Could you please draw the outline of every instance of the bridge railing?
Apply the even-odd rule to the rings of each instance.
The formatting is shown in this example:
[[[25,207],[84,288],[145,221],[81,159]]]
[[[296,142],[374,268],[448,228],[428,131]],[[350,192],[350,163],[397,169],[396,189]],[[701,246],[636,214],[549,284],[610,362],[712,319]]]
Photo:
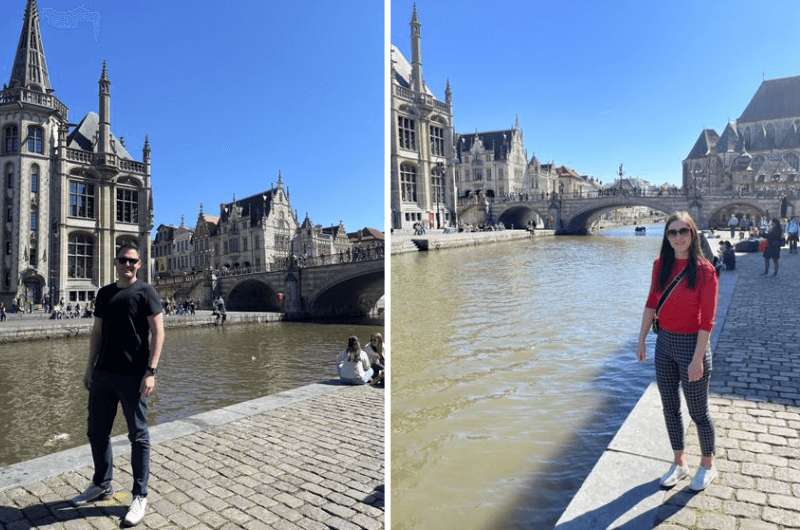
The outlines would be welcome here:
[[[654,198],[680,197],[695,196],[693,191],[674,187],[655,190],[635,189],[620,189],[616,188],[562,193],[554,192],[549,193],[541,192],[537,193],[533,192],[512,193],[492,198],[487,198],[490,203],[501,203],[526,201],[547,200],[600,199],[612,197],[635,198],[635,197]],[[711,193],[697,193],[698,197],[761,199],[780,199],[795,200],[800,198],[800,192],[793,190],[760,190],[758,191],[715,191]],[[463,205],[468,206],[470,202],[478,205],[483,204],[483,197],[474,195],[468,198],[461,199]]]

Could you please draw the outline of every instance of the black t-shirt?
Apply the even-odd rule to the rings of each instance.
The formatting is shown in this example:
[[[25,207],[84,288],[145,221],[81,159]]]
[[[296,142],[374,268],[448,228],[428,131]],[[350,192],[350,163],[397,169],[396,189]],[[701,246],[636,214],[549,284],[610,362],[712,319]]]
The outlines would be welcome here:
[[[137,281],[127,288],[120,288],[115,283],[104,286],[98,291],[95,303],[94,316],[102,319],[102,339],[96,368],[115,373],[134,375],[144,375],[149,361],[149,325],[147,317],[160,313],[162,309],[160,298],[152,286],[142,281]]]

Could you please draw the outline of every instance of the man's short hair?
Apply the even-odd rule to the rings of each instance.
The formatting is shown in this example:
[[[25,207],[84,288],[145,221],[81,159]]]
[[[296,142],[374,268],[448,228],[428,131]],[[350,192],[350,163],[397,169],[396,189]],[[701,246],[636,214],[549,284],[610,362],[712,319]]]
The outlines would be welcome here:
[[[141,255],[138,247],[130,243],[126,243],[119,248],[116,254],[116,257],[118,257],[122,254],[127,250],[132,250],[136,251],[139,256]]]

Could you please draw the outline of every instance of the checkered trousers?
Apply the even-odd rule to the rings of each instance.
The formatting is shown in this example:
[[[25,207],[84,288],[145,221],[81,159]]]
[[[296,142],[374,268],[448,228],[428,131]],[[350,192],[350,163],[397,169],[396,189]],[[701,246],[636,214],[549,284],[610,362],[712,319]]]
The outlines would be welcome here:
[[[712,360],[710,346],[706,351],[703,364],[704,368],[703,376],[699,381],[688,382],[688,368],[694,353],[698,334],[678,334],[660,330],[656,343],[655,358],[656,378],[661,398],[665,422],[673,451],[682,451],[684,447],[684,432],[681,413],[679,386],[683,388],[684,397],[691,417],[697,426],[700,446],[703,456],[712,456],[715,451],[715,431],[708,409],[708,393]]]

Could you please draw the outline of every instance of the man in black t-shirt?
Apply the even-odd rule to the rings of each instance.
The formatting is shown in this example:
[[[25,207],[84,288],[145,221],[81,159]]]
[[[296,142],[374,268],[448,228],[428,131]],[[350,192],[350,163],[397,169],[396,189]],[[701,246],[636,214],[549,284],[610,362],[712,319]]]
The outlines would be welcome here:
[[[113,467],[110,435],[119,402],[128,426],[128,436],[132,446],[131,459],[134,481],[132,502],[123,522],[128,525],[136,525],[143,519],[146,508],[147,484],[149,473],[149,433],[147,423],[147,399],[155,389],[155,377],[164,339],[162,308],[160,299],[153,287],[137,279],[136,275],[142,265],[138,249],[132,246],[123,246],[118,252],[116,258],[117,281],[99,289],[95,301],[94,320],[90,344],[90,357],[83,383],[89,391],[88,433],[95,469],[92,484],[80,495],[72,499],[74,505],[79,506],[98,499],[106,498],[112,494],[111,484]]]

